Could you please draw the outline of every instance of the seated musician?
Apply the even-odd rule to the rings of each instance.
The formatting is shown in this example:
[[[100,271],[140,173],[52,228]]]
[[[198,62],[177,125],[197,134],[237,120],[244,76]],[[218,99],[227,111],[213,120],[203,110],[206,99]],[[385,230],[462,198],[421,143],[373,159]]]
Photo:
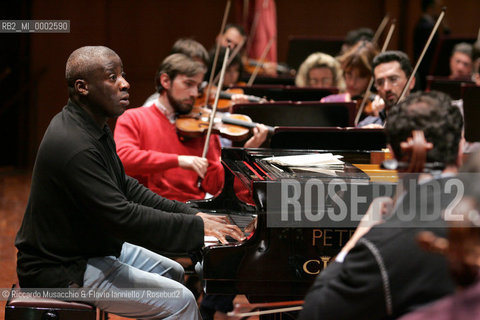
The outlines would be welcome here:
[[[324,53],[318,52],[310,55],[300,66],[295,79],[296,86],[301,87],[311,87],[315,88],[336,87],[342,93],[345,89],[345,83],[342,74],[340,63],[333,57]]]
[[[227,67],[225,72],[223,85],[223,89],[228,89],[228,88],[240,85],[245,85],[245,83],[240,81],[240,76],[243,71],[243,66],[241,58],[238,54],[232,58],[232,50],[230,50],[230,54],[231,62]],[[219,78],[219,74],[221,70],[226,51],[226,47],[222,46],[219,48],[218,59],[214,73],[215,77]],[[211,70],[213,66],[213,62],[215,53],[215,48],[210,51],[209,59],[210,61],[209,68],[205,77],[206,81],[209,79]],[[249,102],[246,100],[238,99],[238,103]]]
[[[70,55],[66,64],[66,77],[69,95],[68,104],[52,120],[43,138],[37,154],[28,205],[14,245],[18,248],[17,273],[21,288],[81,288],[97,294],[85,296],[86,301],[103,310],[126,317],[156,319],[174,318],[179,319],[201,319],[194,296],[182,285],[184,270],[179,264],[152,251],[183,252],[202,249],[205,235],[212,235],[224,241],[227,234],[239,239],[244,239],[242,232],[235,226],[225,224],[218,218],[197,211],[177,201],[168,200],[152,192],[127,175],[115,151],[115,145],[106,119],[121,115],[129,103],[129,83],[125,80],[122,63],[118,55],[108,47],[80,47]],[[175,299],[153,299],[124,292],[121,299],[109,299],[103,290],[123,290],[147,288],[161,292],[179,292]]]
[[[418,235],[419,243],[424,249],[446,255],[449,261],[452,276],[458,286],[455,293],[417,310],[404,316],[401,320],[410,320],[433,319],[437,320],[456,319],[480,319],[480,284],[478,276],[480,269],[480,214],[480,188],[478,176],[480,172],[480,153],[476,153],[468,158],[467,162],[461,169],[465,193],[462,200],[453,208],[453,214],[461,219],[449,223],[448,239],[433,234],[429,232],[424,232]]]
[[[180,53],[185,55],[193,59],[202,63],[208,68],[209,62],[209,56],[207,51],[203,45],[196,41],[192,39],[188,38],[180,38],[175,42],[170,51],[170,54]],[[143,106],[150,106],[158,100],[159,94],[160,93],[156,92],[148,97],[147,99],[143,104]],[[158,72],[155,77],[155,84],[159,83],[157,78]]]
[[[247,59],[246,46],[247,36],[243,27],[237,24],[229,23],[225,27],[224,32],[217,37],[217,43],[220,43],[220,46],[225,47],[229,46],[233,52],[239,45],[243,45],[243,46],[239,53],[241,60],[242,65],[241,70],[246,70],[245,66],[249,66],[251,62],[257,63],[257,61]],[[277,75],[277,63],[265,62],[261,66],[263,71],[267,74],[273,76]]]
[[[321,99],[321,102],[342,102],[361,101],[363,95],[367,89],[372,72],[372,68],[371,64],[373,59],[378,53],[378,51],[373,43],[366,41],[361,41],[343,55],[337,58],[342,68],[346,86],[346,92],[340,94],[330,95]]]
[[[243,65],[239,55],[233,57],[231,63],[227,66],[224,77],[223,89],[227,89],[234,86],[243,85],[245,84],[240,81],[240,76],[242,72]],[[243,147],[248,148],[256,148],[261,146],[267,138],[268,134],[268,129],[264,124],[259,124],[253,129],[252,136],[244,143]],[[231,107],[235,104],[242,103],[249,103],[248,97],[241,93],[232,94],[231,103]],[[215,76],[220,73],[222,65],[226,52],[226,47],[220,47],[218,57],[218,61],[215,71]],[[209,70],[205,77],[208,81],[212,69],[215,52],[212,50],[210,53],[210,60],[211,62]],[[221,143],[223,147],[232,146],[232,141],[221,137]],[[214,97],[214,92],[212,92],[211,97]],[[231,112],[231,108],[230,108],[229,112]]]
[[[243,43],[242,53],[240,55],[242,58],[245,48],[246,34],[243,27],[237,24],[232,24],[230,23],[225,26],[224,32],[217,37],[217,42],[219,42],[220,46],[227,47],[231,47],[232,51],[236,49],[237,46]]]
[[[195,61],[183,54],[173,54],[164,59],[158,70],[157,83],[157,90],[160,96],[155,103],[145,108],[135,108],[127,110],[117,121],[114,135],[117,146],[117,151],[127,173],[137,178],[140,182],[153,191],[165,197],[181,201],[204,198],[207,192],[214,195],[221,190],[223,183],[223,170],[220,160],[220,143],[217,134],[211,137],[206,158],[201,158],[204,145],[205,137],[187,139],[179,136],[176,131],[175,120],[178,115],[187,114],[191,111],[198,93],[198,87],[203,79],[206,69],[202,63]],[[203,179],[200,189],[196,184],[199,176]]]
[[[403,162],[405,155],[401,148],[401,143],[411,136],[413,130],[422,130],[427,141],[433,145],[427,154],[427,162],[443,162],[444,169],[433,176],[425,174],[420,177],[422,183],[414,184],[394,202],[389,198],[377,200],[390,208],[384,222],[374,226],[374,217],[384,212],[378,207],[374,210],[369,210],[355,232],[334,261],[321,272],[307,295],[300,319],[378,319],[395,318],[453,292],[454,285],[449,276],[446,258],[425,251],[418,247],[415,239],[419,231],[428,230],[441,235],[446,233],[445,224],[441,219],[441,212],[454,200],[456,193],[448,193],[444,186],[456,172],[461,160],[462,128],[462,116],[458,108],[452,105],[449,97],[439,92],[417,93],[412,94],[389,111],[389,120],[386,125],[386,134],[396,159]],[[431,219],[423,219],[427,213]]]
[[[373,115],[368,116],[359,123],[357,127],[376,128],[374,127],[382,128],[389,110],[397,103],[402,91],[406,84],[413,70],[407,55],[400,51],[385,51],[374,58],[372,63],[374,82],[378,95],[381,99],[373,102],[372,107]],[[415,85],[415,77],[413,77],[406,94],[407,97]]]
[[[472,68],[473,64],[472,59],[473,48],[471,44],[463,42],[455,45],[452,51],[449,63],[450,67],[450,73],[449,78],[454,79],[472,81]]]
[[[357,44],[359,42],[363,41],[367,41],[371,42],[374,36],[374,33],[372,29],[364,27],[363,27],[352,30],[350,30],[347,34],[342,45],[340,55],[344,54]]]

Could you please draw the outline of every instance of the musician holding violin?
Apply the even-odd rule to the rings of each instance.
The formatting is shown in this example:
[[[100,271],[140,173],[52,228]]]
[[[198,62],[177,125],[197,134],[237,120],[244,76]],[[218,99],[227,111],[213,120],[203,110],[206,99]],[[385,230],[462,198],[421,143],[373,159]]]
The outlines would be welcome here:
[[[321,52],[317,52],[308,56],[307,58],[300,66],[295,79],[296,86],[301,87],[312,87],[316,88],[335,87],[342,93],[345,89],[345,82],[343,78],[340,64],[336,59],[329,55]]]
[[[398,101],[402,91],[412,73],[413,68],[408,57],[404,52],[398,51],[385,51],[374,58],[372,63],[374,82],[378,95],[382,99],[372,104],[372,115],[368,116],[359,123],[357,127],[374,128],[379,128],[383,127],[387,113]],[[415,78],[414,75],[405,94],[408,95],[415,85]]]
[[[208,152],[205,158],[201,157],[206,137],[186,138],[178,135],[175,121],[178,116],[187,114],[191,112],[206,70],[203,64],[182,54],[173,54],[164,59],[158,71],[158,77],[157,90],[159,94],[158,100],[148,107],[129,109],[117,120],[114,136],[117,146],[117,152],[124,165],[127,174],[134,176],[143,184],[153,191],[167,198],[182,201],[205,198],[206,193],[215,194],[223,187],[223,170],[220,160],[220,142],[217,135],[213,135],[209,142]],[[203,178],[200,187],[196,186],[198,177]]]
[[[247,37],[243,27],[237,24],[232,24],[230,23],[225,26],[224,32],[220,34],[217,38],[217,42],[219,42],[221,46],[226,47],[230,47],[233,51],[237,46],[242,45],[242,47]]]
[[[185,55],[193,59],[202,63],[207,67],[208,67],[210,61],[208,52],[202,44],[190,38],[180,38],[175,41],[170,51],[170,54],[180,53]],[[159,92],[156,92],[150,96],[146,100],[143,105],[145,106],[149,106],[156,102],[159,96]],[[156,87],[159,81],[159,77],[158,72],[155,76],[155,85]]]
[[[264,100],[258,97],[250,96],[244,94],[242,89],[232,89],[233,86],[244,85],[244,83],[240,82],[240,76],[243,70],[243,65],[241,59],[237,54],[230,59],[230,64],[228,64],[225,71],[221,97],[225,97],[219,101],[218,107],[219,111],[224,112],[231,113],[233,105],[239,103],[260,102]],[[264,124],[256,124],[252,129],[252,136],[245,143],[242,147],[249,148],[253,148],[260,147],[267,138],[269,130]],[[205,79],[208,79],[213,66],[214,56],[215,53],[211,50],[210,55],[210,67]],[[218,61],[224,61],[226,47],[220,47],[218,55]],[[217,90],[215,86],[210,95],[209,104],[213,103],[214,92]],[[231,142],[221,138],[222,146],[231,146]],[[221,64],[217,64],[214,74],[217,75],[221,72]],[[204,106],[205,104],[205,99],[196,99],[200,102],[195,105]],[[204,94],[200,97],[205,97],[205,92]]]
[[[353,47],[343,55],[337,58],[341,65],[346,85],[346,92],[341,94],[331,95],[323,98],[320,102],[347,102],[354,101],[361,102],[364,94],[367,89],[372,72],[372,60],[378,53],[376,46],[372,43],[368,41],[360,41]],[[367,114],[368,112],[368,108],[366,108]]]
[[[259,61],[252,59],[248,59],[246,52],[246,48],[247,36],[243,27],[237,24],[230,23],[225,26],[224,32],[220,34],[217,38],[217,42],[223,47],[229,47],[233,50],[240,46],[238,55],[240,56],[241,61],[242,65],[241,69],[252,73],[255,68],[260,65],[263,73],[273,76],[277,75],[278,71],[286,72],[281,66],[279,66],[275,63],[266,62]]]

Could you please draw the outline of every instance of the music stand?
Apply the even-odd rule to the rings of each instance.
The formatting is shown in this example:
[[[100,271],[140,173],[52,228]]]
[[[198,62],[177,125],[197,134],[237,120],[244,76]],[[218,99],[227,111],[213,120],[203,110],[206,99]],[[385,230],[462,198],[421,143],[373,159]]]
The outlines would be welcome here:
[[[313,128],[299,127],[277,127],[271,139],[271,148],[292,149],[307,149],[330,150],[367,151],[381,150],[387,146],[385,133],[383,129],[344,128],[320,127]]]
[[[297,126],[316,127],[320,126],[325,127],[348,127],[354,125],[355,109],[356,104],[352,102],[324,103],[315,102],[276,102],[272,103],[259,103],[239,104],[233,105],[233,113],[237,113],[247,115],[255,122],[271,126]]]
[[[480,127],[478,124],[478,119],[480,119],[480,87],[473,84],[468,84],[464,83],[466,84],[462,84],[462,91],[463,107],[464,119],[465,139],[470,142],[480,141]]]
[[[295,77],[290,75],[280,75],[276,77],[263,75],[258,75],[255,79],[253,83],[255,86],[255,84],[266,85],[295,85]],[[243,73],[240,77],[240,81],[247,83],[250,78],[251,74],[247,73]]]
[[[306,88],[294,86],[272,85],[254,85],[252,86],[239,86],[235,87],[243,90],[245,94],[260,97],[264,97],[268,100],[281,101],[320,101],[324,97],[329,95],[338,93],[338,88],[330,87],[332,88]]]
[[[456,100],[461,99],[462,95],[462,91],[461,87],[462,83],[474,83],[468,79],[462,80],[458,80],[451,79],[447,77],[427,76],[427,91],[431,91],[434,90],[442,92],[448,94],[452,99]]]

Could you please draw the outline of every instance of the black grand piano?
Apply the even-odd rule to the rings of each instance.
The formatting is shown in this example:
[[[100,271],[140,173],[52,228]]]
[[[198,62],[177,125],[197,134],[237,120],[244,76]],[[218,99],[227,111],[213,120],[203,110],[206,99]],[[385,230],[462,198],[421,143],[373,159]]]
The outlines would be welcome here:
[[[205,246],[202,253],[204,290],[209,294],[245,294],[251,303],[302,299],[317,275],[339,251],[352,234],[358,221],[346,223],[348,218],[341,221],[325,221],[310,222],[308,219],[299,223],[293,221],[279,222],[279,210],[285,205],[281,203],[282,183],[289,182],[298,183],[302,189],[309,181],[328,183],[334,181],[344,181],[347,186],[356,185],[360,187],[353,196],[349,189],[340,191],[340,197],[344,198],[365,196],[366,202],[355,207],[360,215],[366,212],[371,196],[372,186],[381,186],[377,191],[383,194],[393,194],[394,174],[382,172],[377,178],[360,169],[370,166],[370,151],[334,151],[347,163],[341,168],[336,167],[334,176],[329,172],[282,168],[264,161],[265,157],[319,153],[323,151],[283,149],[257,149],[227,148],[222,150],[222,160],[225,170],[225,182],[223,190],[217,197],[207,200],[195,201],[190,204],[206,212],[232,215],[232,220],[249,221],[254,214],[258,217],[256,230],[244,242],[225,245],[217,244]],[[250,205],[239,200],[235,194],[234,179],[239,180],[251,193],[255,205]],[[333,210],[340,201],[327,198],[323,204]],[[351,163],[364,165],[352,166]]]

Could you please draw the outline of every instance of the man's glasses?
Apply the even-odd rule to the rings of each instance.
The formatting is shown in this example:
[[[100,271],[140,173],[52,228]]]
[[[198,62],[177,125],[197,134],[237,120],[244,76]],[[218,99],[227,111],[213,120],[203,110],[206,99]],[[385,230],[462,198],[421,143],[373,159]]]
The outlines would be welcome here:
[[[396,86],[398,85],[400,81],[400,77],[398,76],[389,76],[391,77],[382,78],[375,80],[375,86],[378,88],[380,88],[384,86],[387,81],[392,85],[390,86]]]

